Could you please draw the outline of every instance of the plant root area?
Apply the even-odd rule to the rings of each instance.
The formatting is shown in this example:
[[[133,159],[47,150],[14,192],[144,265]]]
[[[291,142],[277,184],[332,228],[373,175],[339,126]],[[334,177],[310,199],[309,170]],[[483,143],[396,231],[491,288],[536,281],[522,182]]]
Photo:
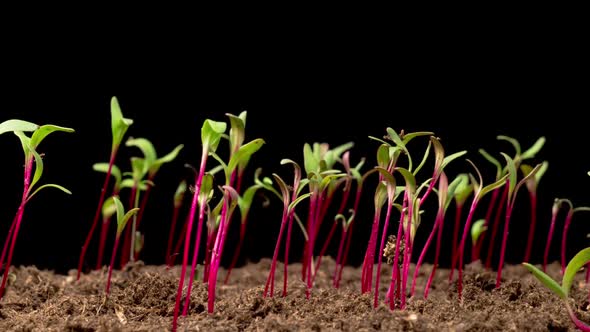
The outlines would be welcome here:
[[[463,300],[459,303],[456,284],[448,282],[449,270],[439,268],[427,301],[423,299],[423,288],[431,269],[431,265],[424,265],[420,272],[415,295],[408,299],[407,309],[391,311],[383,301],[390,279],[391,267],[387,266],[382,270],[380,306],[374,309],[372,294],[360,294],[360,268],[345,267],[340,289],[333,289],[331,277],[335,261],[325,256],[309,300],[305,298],[305,286],[301,280],[301,264],[289,265],[289,281],[288,296],[281,297],[283,282],[281,263],[277,267],[274,298],[263,298],[262,294],[271,262],[266,259],[234,270],[227,286],[221,283],[226,271],[220,270],[214,314],[207,313],[207,286],[200,281],[194,283],[188,315],[179,319],[178,331],[461,331],[575,331],[574,325],[570,321],[561,301],[521,266],[505,266],[501,288],[495,289],[495,272],[484,270],[478,262],[465,267]],[[9,288],[0,303],[0,331],[169,331],[171,327],[180,267],[146,266],[139,262],[113,273],[111,295],[105,296],[106,269],[85,274],[77,283],[73,269],[68,275],[61,275],[31,267],[12,268]],[[570,295],[578,317],[585,322],[590,322],[588,307],[588,289],[583,281],[583,273],[578,273]],[[556,262],[549,267],[549,274],[560,281],[559,268]]]

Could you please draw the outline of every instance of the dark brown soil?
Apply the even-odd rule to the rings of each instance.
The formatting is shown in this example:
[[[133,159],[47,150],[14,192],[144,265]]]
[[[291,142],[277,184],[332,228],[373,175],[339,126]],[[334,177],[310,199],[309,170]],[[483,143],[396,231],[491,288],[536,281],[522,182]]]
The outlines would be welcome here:
[[[330,276],[334,262],[326,257],[317,278],[311,299],[305,300],[305,286],[297,278],[300,274],[300,264],[289,266],[290,276],[289,294],[285,299],[279,296],[282,286],[282,265],[277,266],[276,297],[263,299],[262,294],[270,264],[267,260],[235,270],[228,286],[219,285],[215,313],[210,315],[206,311],[207,289],[200,281],[194,288],[189,316],[180,319],[179,331],[437,331],[567,331],[575,330],[558,298],[548,291],[529,273],[520,266],[507,266],[503,274],[505,280],[499,289],[494,289],[495,273],[485,271],[476,263],[466,268],[463,303],[458,303],[455,284],[448,284],[448,270],[439,269],[436,281],[428,300],[423,300],[421,291],[431,267],[427,265],[422,268],[418,282],[420,293],[410,300],[407,311],[390,311],[384,303],[377,309],[371,308],[372,298],[370,294],[360,295],[360,269],[345,268],[341,289],[336,290],[331,287]],[[95,271],[75,283],[75,270],[66,276],[30,267],[16,268],[5,298],[0,301],[0,331],[170,331],[179,269],[167,270],[163,267],[137,265],[113,273],[112,293],[107,299],[104,295],[106,271]],[[578,317],[589,323],[588,294],[580,273],[572,291]],[[391,267],[386,267],[382,274],[381,291],[386,292]],[[551,265],[551,275],[557,276],[557,265]],[[220,278],[224,277],[226,271],[220,271]]]

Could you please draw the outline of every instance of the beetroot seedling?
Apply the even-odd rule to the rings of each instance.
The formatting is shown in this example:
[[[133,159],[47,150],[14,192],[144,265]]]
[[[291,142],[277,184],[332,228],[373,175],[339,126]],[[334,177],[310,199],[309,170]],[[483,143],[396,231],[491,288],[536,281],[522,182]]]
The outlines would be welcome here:
[[[187,185],[185,180],[182,180],[179,184],[175,192],[173,200],[173,213],[171,221],[170,230],[166,250],[165,258],[166,264],[171,268],[173,260],[171,253],[175,230],[179,213],[184,201],[185,194],[187,189]]]
[[[139,208],[134,208],[125,213],[123,205],[117,196],[112,196],[112,200],[114,204],[116,213],[117,228],[116,235],[110,262],[109,267],[106,285],[105,292],[108,295],[110,291],[111,279],[113,267],[114,266],[117,249],[119,244],[121,235],[129,219],[138,212]]]
[[[0,298],[2,298],[5,290],[9,268],[11,264],[15,246],[23,217],[25,208],[29,200],[43,189],[52,187],[60,190],[68,194],[72,194],[68,189],[56,184],[47,184],[41,185],[35,188],[43,173],[44,167],[42,158],[36,150],[41,142],[51,133],[59,131],[69,133],[75,132],[72,128],[61,127],[53,125],[44,125],[37,128],[32,134],[30,138],[25,135],[24,132],[16,129],[31,129],[36,126],[24,121],[16,120],[9,120],[0,124],[0,134],[5,132],[14,130],[14,134],[18,137],[21,143],[25,157],[24,176],[23,191],[21,201],[5,242],[2,256],[0,259],[0,266],[3,266],[5,253],[7,253],[6,261],[6,265],[0,287]]]
[[[97,225],[101,212],[103,203],[105,199],[108,185],[112,170],[112,166],[115,162],[116,156],[123,138],[128,128],[134,121],[130,119],[124,118],[119,105],[117,98],[113,97],[111,100],[111,120],[112,142],[109,163],[102,189],[100,195],[97,208],[91,226],[81,250],[78,266],[77,275],[77,280],[79,280],[83,265],[85,255]]]
[[[96,270],[101,269],[104,253],[105,243],[108,232],[110,222],[110,218],[114,215],[115,211],[114,203],[110,200],[106,200],[101,210],[102,221],[99,239],[99,244],[97,258]],[[122,175],[119,169],[116,165],[111,165],[111,174],[115,180],[112,191],[112,196],[118,196],[121,188]],[[109,163],[97,163],[93,165],[93,170],[98,172],[107,173],[109,168]]]
[[[470,179],[468,175],[464,173],[457,175],[456,181],[458,181],[457,186],[454,192],[453,198],[455,202],[455,215],[453,227],[453,231],[451,247],[451,264],[449,276],[449,282],[452,281],[455,268],[457,264],[459,247],[459,237],[460,223],[462,216],[463,208],[467,199],[474,192],[474,187],[470,183]]]
[[[531,264],[523,263],[523,264],[541,283],[555,294],[562,300],[565,307],[571,320],[578,329],[582,331],[590,331],[590,326],[578,319],[575,314],[574,310],[570,304],[569,293],[576,274],[584,265],[590,263],[590,248],[585,248],[576,254],[569,262],[563,274],[561,286],[549,276]]]
[[[530,223],[529,230],[524,258],[523,262],[528,262],[530,259],[536,226],[537,216],[537,191],[538,185],[542,177],[546,171],[548,167],[548,162],[544,161],[541,167],[534,176],[528,178],[526,182],[526,186],[529,193],[530,209]],[[528,165],[522,164],[520,167],[522,172],[525,177],[532,171],[532,167]]]

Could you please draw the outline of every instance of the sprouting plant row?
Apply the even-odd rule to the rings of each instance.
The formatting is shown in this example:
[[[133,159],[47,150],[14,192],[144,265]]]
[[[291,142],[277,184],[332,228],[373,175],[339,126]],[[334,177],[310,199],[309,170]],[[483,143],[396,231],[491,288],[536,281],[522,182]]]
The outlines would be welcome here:
[[[471,260],[482,259],[481,252],[486,236],[488,248],[484,266],[491,269],[491,259],[498,234],[502,209],[504,214],[496,287],[500,286],[511,217],[519,189],[526,186],[530,199],[530,222],[524,261],[529,261],[535,234],[538,185],[549,163],[526,164],[543,148],[545,140],[542,136],[529,149],[522,151],[518,140],[505,136],[498,136],[499,140],[507,142],[515,149],[513,156],[500,151],[503,162],[481,148],[478,152],[496,168],[496,176],[486,185],[478,168],[471,160],[466,159],[473,171],[449,178],[444,170],[450,163],[463,158],[467,150],[447,155],[440,140],[431,132],[399,133],[388,127],[383,138],[370,137],[376,144],[376,165],[367,168],[364,157],[355,166],[351,165],[352,142],[332,148],[326,143],[303,144],[303,168],[293,159],[282,159],[281,164],[293,168],[293,178],[288,182],[275,173],[270,177],[263,177],[261,168],[256,170],[253,184],[243,190],[244,173],[252,156],[266,143],[260,138],[245,143],[246,111],[237,116],[227,113],[228,121],[204,120],[201,130],[201,155],[199,168],[194,169],[195,175],[190,210],[181,226],[180,237],[175,236],[180,211],[189,186],[183,179],[174,195],[173,214],[166,252],[166,262],[170,267],[178,254],[182,259],[173,319],[174,331],[182,304],[182,316],[187,316],[191,291],[198,265],[203,261],[203,280],[208,286],[208,311],[213,313],[219,268],[232,218],[237,206],[240,213],[239,241],[224,280],[226,284],[239,256],[245,235],[249,211],[258,190],[265,190],[284,204],[269,272],[262,296],[274,296],[275,277],[281,246],[284,252],[282,297],[288,292],[287,268],[294,222],[305,239],[302,255],[301,279],[306,284],[306,297],[310,297],[321,260],[335,236],[340,235],[332,283],[335,288],[339,287],[343,269],[347,262],[361,197],[369,188],[373,188],[374,212],[362,267],[360,291],[366,293],[373,291],[375,308],[380,302],[379,283],[384,255],[393,267],[388,289],[383,299],[391,309],[404,309],[408,298],[415,295],[416,277],[427,253],[436,238],[434,265],[423,293],[426,299],[439,261],[446,212],[454,200],[456,208],[450,257],[452,262],[449,282],[453,282],[454,270],[458,269],[457,290],[461,300],[463,271],[467,238],[471,238]],[[119,261],[121,267],[137,259],[143,247],[140,224],[156,174],[162,165],[175,159],[183,146],[178,146],[160,159],[153,146],[146,138],[129,138],[124,145],[138,148],[144,156],[131,158],[131,171],[122,173],[115,163],[117,154],[132,120],[124,118],[116,98],[111,101],[112,146],[108,163],[96,163],[93,168],[106,174],[96,212],[81,252],[78,269],[79,280],[90,243],[102,214],[96,269],[101,267],[111,217],[116,215],[117,226],[105,292],[109,292],[111,275],[120,241],[124,239]],[[45,185],[30,193],[43,170],[41,157],[36,151],[38,144],[49,132],[74,130],[50,125],[41,126],[18,120],[9,120],[0,124],[0,134],[11,130],[20,138],[25,154],[25,188],[22,201],[8,234],[0,262],[3,263],[8,248],[9,267],[25,203],[39,190],[46,187],[56,187],[69,193],[65,188],[55,185]],[[556,199],[544,255],[544,271],[559,209],[563,206],[569,207],[562,234],[561,262],[564,273],[567,234],[574,212],[588,210],[584,207],[574,208],[567,199]],[[414,240],[424,217],[434,219],[423,248],[414,248]],[[434,193],[438,198],[438,209],[434,216],[425,210],[424,202]],[[491,194],[484,218],[474,221],[478,205],[487,194]],[[216,153],[222,141],[228,141],[229,155],[226,161]],[[123,188],[130,188],[127,213],[118,195]],[[331,220],[326,238],[319,237],[326,221]],[[417,256],[414,276],[409,275],[414,252]],[[422,171],[431,159],[434,167],[426,176]],[[461,228],[463,208],[469,200],[469,210]],[[391,220],[397,220],[395,234],[389,234]],[[198,257],[202,243],[205,247],[205,257]],[[5,291],[6,267],[0,294]],[[111,198],[107,199],[107,193],[112,177]],[[416,160],[416,149],[421,146],[423,151]],[[34,132],[29,140],[24,131]],[[202,239],[205,224],[207,236]],[[185,283],[188,268],[189,278]]]

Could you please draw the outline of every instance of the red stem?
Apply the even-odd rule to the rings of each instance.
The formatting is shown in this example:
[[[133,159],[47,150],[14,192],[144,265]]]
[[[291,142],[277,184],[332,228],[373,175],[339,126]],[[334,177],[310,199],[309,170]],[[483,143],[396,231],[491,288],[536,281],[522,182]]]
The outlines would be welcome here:
[[[108,272],[106,288],[105,291],[107,295],[108,295],[110,291],[111,279],[113,267],[115,263],[115,259],[120,240],[120,235],[119,233],[115,239],[115,241],[112,254]]]
[[[427,252],[431,242],[435,234],[441,225],[439,225],[440,221],[439,220],[444,212],[444,207],[439,207],[439,209],[432,230],[429,235],[416,264],[412,281],[410,293],[410,297],[414,296],[415,290],[416,281],[418,276],[420,267],[422,264]]]
[[[132,231],[132,223],[131,221],[126,224],[125,228],[125,232],[123,238],[123,245],[120,258],[120,267],[122,270],[129,261],[131,246],[132,245],[131,241],[133,236]],[[137,185],[134,185],[131,189],[131,193],[129,201],[129,209],[133,208],[137,193],[138,195]]]
[[[289,217],[287,235],[284,256],[284,264],[283,269],[284,267],[283,289],[282,297],[286,297],[287,295],[288,273],[289,251],[291,239],[293,221],[294,215],[294,211],[292,211]]]
[[[321,249],[316,263],[312,280],[312,284],[315,280],[315,276],[316,276],[320,266],[322,257],[324,256],[330,242],[334,234],[338,224],[339,223],[335,221],[333,224],[327,237],[325,240],[324,244]]]
[[[264,290],[263,297],[267,297],[269,295],[268,291],[270,285],[270,297],[273,297],[274,293],[274,285],[276,265],[279,251],[280,247],[280,244],[288,218],[288,204],[285,204],[284,206],[281,224],[278,237],[276,242],[272,261],[270,270],[267,279]]]
[[[566,301],[564,301],[568,312],[568,314],[571,320],[578,329],[582,331],[590,331],[590,326],[587,325],[576,317],[575,314],[569,304],[566,299]]]
[[[118,146],[115,146],[112,151],[108,167],[103,186],[101,190],[99,201],[92,224],[83,246],[82,247],[78,265],[77,276],[76,280],[80,279],[81,272],[85,256],[87,250],[91,240],[99,219],[101,212],[102,206],[104,202],[108,184],[111,174],[112,169],[118,149]]]
[[[362,182],[357,182],[357,188],[356,192],[355,199],[353,206],[352,216],[346,231],[344,231],[343,237],[346,237],[346,243],[343,255],[342,256],[342,261],[337,259],[336,264],[334,276],[334,287],[339,289],[339,283],[342,275],[343,269],[347,262],[348,254],[349,250],[354,226],[354,222],[360,201],[361,196],[362,192]]]
[[[182,229],[177,241],[171,254],[168,261],[168,267],[172,267],[175,263],[176,258],[180,252],[180,248],[183,243],[186,236],[186,232],[188,223],[188,219],[191,217],[187,215],[184,223],[183,224]]]
[[[401,213],[396,236],[396,242],[395,247],[393,264],[391,281],[389,287],[390,309],[393,310],[395,302],[394,296],[393,294],[397,282],[398,285],[398,296],[399,294],[399,282],[400,278],[399,263],[399,259],[401,238],[403,230],[403,223],[404,217],[406,212],[404,212],[407,206],[408,200],[408,195],[409,194],[405,193],[402,205],[402,213]]]
[[[374,309],[378,307],[379,295],[379,287],[381,276],[381,271],[383,252],[385,245],[391,212],[393,204],[393,197],[391,197],[391,201],[388,202],[384,224],[382,233],[380,246],[379,251],[377,267],[377,271],[375,279]]]
[[[370,291],[372,287],[372,279],[374,264],[374,260],[376,248],[378,234],[378,230],[380,217],[380,208],[376,206],[371,232],[364,259],[361,280],[361,290],[363,294]]]
[[[408,220],[405,232],[404,233],[405,245],[403,265],[403,269],[401,277],[401,292],[399,296],[401,297],[400,302],[400,309],[405,309],[406,295],[406,291],[409,268],[412,253],[413,241],[411,238],[411,229],[413,214],[413,206],[412,202],[408,202],[407,206],[408,208],[408,215],[407,220]],[[408,192],[408,188],[406,188],[406,192]]]
[[[226,191],[224,198],[224,202],[221,214],[221,219],[212,253],[211,255],[210,274],[208,280],[208,312],[213,314],[216,295],[217,276],[223,249],[225,236],[226,236],[230,217],[228,214],[229,196]]]
[[[0,259],[0,268],[1,270],[4,266],[4,260],[6,256],[6,254],[8,250],[8,245],[9,245],[12,234],[16,225],[17,218],[16,214],[12,222],[8,233],[4,244],[2,253]],[[7,269],[10,266],[6,266]]]
[[[110,220],[110,218],[103,218],[103,220],[101,226],[100,236],[99,240],[98,255],[97,259],[96,270],[100,270],[102,266],[104,252],[106,239],[108,232]]]
[[[504,188],[501,198],[498,202],[494,223],[491,235],[488,246],[488,251],[486,259],[485,268],[490,270],[492,258],[495,246],[495,241],[500,221],[501,211],[502,213],[502,208],[505,202],[507,205],[507,198],[509,186],[507,182]]]

